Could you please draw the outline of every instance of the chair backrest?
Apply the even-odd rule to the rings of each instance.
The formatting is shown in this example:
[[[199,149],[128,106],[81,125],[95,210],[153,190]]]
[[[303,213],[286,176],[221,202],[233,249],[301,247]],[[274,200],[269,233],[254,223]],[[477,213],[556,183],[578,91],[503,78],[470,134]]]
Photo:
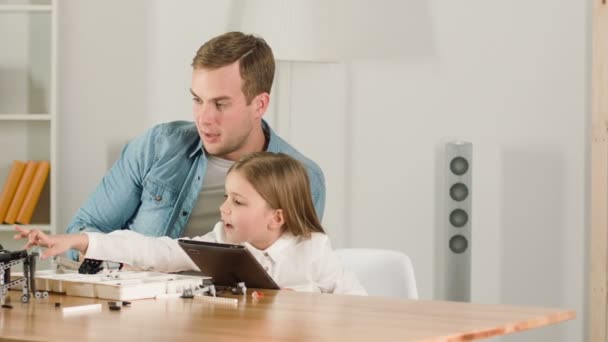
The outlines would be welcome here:
[[[377,249],[349,248],[347,249],[338,249],[335,251],[342,261],[345,267],[355,273],[358,279],[369,295],[397,297],[414,299],[418,298],[415,276],[413,266],[409,257],[400,251]]]

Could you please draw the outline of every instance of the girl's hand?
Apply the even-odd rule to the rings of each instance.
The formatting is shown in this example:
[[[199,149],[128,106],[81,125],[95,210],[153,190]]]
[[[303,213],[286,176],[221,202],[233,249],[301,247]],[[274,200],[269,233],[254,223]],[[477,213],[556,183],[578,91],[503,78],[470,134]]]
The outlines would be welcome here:
[[[85,234],[72,234],[52,235],[48,235],[37,229],[27,229],[19,226],[15,226],[15,229],[18,233],[13,237],[16,239],[28,239],[28,241],[24,247],[26,249],[36,246],[48,247],[41,255],[41,259],[43,259],[63,253],[70,249],[75,249],[83,253],[85,253],[88,246],[88,236]]]

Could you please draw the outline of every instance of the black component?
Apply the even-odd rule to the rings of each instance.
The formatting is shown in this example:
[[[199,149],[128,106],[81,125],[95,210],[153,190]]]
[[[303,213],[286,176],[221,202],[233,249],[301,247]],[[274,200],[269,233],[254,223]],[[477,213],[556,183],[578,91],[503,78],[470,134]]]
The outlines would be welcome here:
[[[124,306],[130,306],[131,304],[131,302],[127,301],[123,301],[122,304]]]
[[[4,274],[4,280],[3,284],[5,284],[10,283],[11,279],[10,272],[11,271],[9,267],[8,269],[5,269]]]
[[[0,250],[0,262],[4,262],[7,263],[14,260],[23,259],[27,258],[28,255],[26,250],[24,250],[12,252],[4,250]]]
[[[3,284],[9,283],[10,281],[10,268],[8,269],[6,269],[4,275],[4,280]],[[9,251],[4,250],[4,248],[1,243],[0,246],[0,254],[4,254],[5,253]]]
[[[59,308],[61,305],[61,303],[59,302],[55,302],[54,305],[55,308]]]
[[[113,311],[117,311],[121,310],[122,304],[122,302],[113,301],[109,301],[111,302],[108,302],[109,309]]]
[[[36,264],[36,260],[38,257],[38,253],[34,252],[29,255],[24,263],[24,274],[27,278],[28,286],[29,291],[36,292],[35,276]],[[37,299],[41,297],[36,296]]]
[[[85,258],[78,270],[78,273],[83,274],[96,274],[100,272],[103,268],[102,264],[103,262],[104,261],[100,260]]]
[[[12,306],[7,304],[4,304],[0,307],[8,309],[12,309],[13,308]]]

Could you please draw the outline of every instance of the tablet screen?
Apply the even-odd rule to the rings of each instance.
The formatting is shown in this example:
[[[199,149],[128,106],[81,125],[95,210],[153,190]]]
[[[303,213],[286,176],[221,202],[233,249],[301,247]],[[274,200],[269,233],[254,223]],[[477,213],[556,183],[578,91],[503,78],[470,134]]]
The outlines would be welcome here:
[[[240,282],[244,282],[247,288],[274,289],[280,289],[279,287],[263,268],[246,247],[239,245],[209,242],[200,241],[185,239],[179,239],[178,242],[181,247],[199,268],[204,275],[212,278],[213,284],[221,286],[234,286]]]

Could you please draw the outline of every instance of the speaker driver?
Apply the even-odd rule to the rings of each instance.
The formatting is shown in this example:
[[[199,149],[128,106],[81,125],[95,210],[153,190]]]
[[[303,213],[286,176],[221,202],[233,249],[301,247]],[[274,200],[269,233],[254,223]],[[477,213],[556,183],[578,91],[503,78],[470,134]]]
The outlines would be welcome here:
[[[468,160],[462,157],[455,157],[457,158],[453,158],[451,162],[449,167],[451,172],[457,175],[461,175],[465,174],[468,170],[469,169],[469,165]]]
[[[449,243],[449,247],[451,251],[457,254],[460,254],[466,251],[468,247],[468,242],[467,240],[464,236],[460,235],[455,235],[450,239]]]
[[[468,196],[469,193],[468,188],[465,184],[461,183],[456,183],[450,187],[450,196],[454,201],[458,201],[459,202],[465,200]]]
[[[452,226],[459,228],[465,226],[468,221],[468,216],[467,212],[461,209],[455,209],[450,213],[449,220]]]

